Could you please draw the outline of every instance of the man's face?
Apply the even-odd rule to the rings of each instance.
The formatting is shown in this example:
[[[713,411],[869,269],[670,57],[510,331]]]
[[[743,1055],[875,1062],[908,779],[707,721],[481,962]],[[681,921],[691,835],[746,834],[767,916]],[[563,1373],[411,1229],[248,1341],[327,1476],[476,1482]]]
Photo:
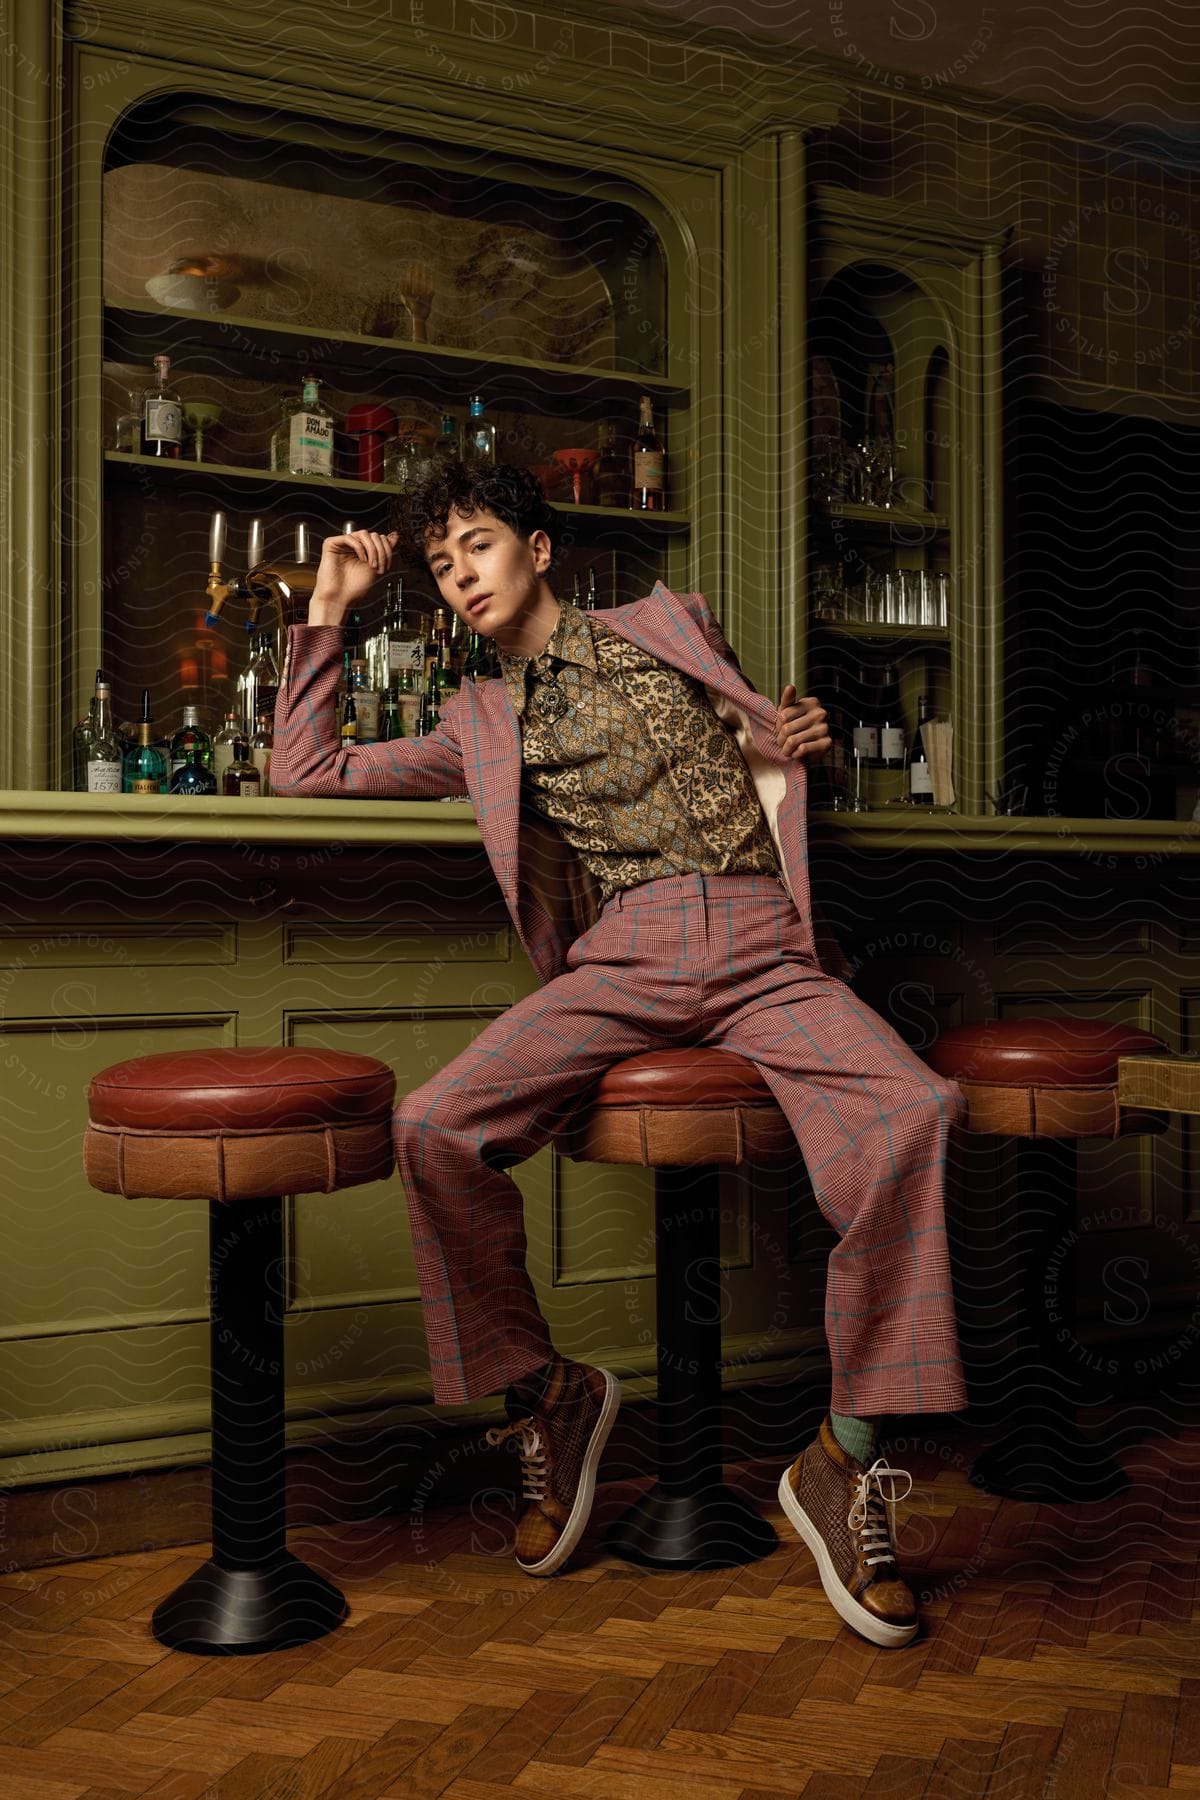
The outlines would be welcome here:
[[[468,628],[501,640],[530,613],[537,599],[540,580],[550,565],[550,544],[545,532],[534,532],[529,539],[522,539],[509,525],[487,511],[478,511],[469,517],[455,510],[449,516],[445,538],[430,543],[426,559],[442,596]]]

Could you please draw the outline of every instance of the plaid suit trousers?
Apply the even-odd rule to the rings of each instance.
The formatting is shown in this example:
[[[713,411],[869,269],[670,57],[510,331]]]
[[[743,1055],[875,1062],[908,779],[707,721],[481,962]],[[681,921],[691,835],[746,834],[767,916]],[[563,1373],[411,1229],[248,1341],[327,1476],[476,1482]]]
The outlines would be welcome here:
[[[488,1025],[462,1054],[402,1101],[395,1114],[395,1145],[410,1212],[436,1401],[448,1405],[496,1392],[549,1359],[553,1347],[528,1274],[521,1194],[506,1169],[544,1146],[606,1068],[642,1050],[693,1044],[733,1050],[759,1065],[795,1133],[821,1211],[840,1236],[828,1264],[825,1322],[832,1365],[834,1411],[857,1415],[955,1410],[965,1403],[944,1222],[943,1190],[948,1128],[963,1114],[959,1090],[930,1071],[883,1020],[811,960],[803,922],[782,885],[773,875],[686,875],[650,881],[616,894],[568,953],[567,970]]]

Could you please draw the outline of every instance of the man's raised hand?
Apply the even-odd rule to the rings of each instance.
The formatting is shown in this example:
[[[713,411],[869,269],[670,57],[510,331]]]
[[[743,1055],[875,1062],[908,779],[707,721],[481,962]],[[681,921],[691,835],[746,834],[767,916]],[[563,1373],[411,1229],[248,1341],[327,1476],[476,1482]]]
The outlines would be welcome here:
[[[777,710],[776,737],[780,747],[789,758],[810,761],[820,759],[830,750],[832,742],[826,712],[817,698],[810,696],[797,699],[794,684],[788,684],[783,691]]]

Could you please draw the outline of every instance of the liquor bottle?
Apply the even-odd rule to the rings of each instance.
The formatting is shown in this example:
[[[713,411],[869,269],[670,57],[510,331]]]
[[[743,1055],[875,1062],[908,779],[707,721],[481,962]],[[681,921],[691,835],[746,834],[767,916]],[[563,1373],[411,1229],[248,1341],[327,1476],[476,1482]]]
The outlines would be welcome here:
[[[639,421],[632,458],[633,509],[661,511],[665,506],[665,451],[663,443],[655,428],[651,398],[644,394],[640,399]]]
[[[141,415],[141,450],[143,455],[173,459],[181,457],[182,424],[182,408],[179,396],[169,385],[170,357],[160,353],[153,358],[157,380],[143,393]]]
[[[894,666],[886,665],[882,671],[879,710],[879,766],[886,769],[903,769],[905,760],[905,733],[899,700],[899,687]]]
[[[248,738],[240,733],[235,745],[233,758],[226,769],[222,783],[222,792],[227,797],[240,798],[260,798],[262,789],[260,770],[250,758]]]
[[[464,462],[494,462],[496,453],[496,427],[485,419],[485,402],[480,395],[471,396],[469,408],[469,418],[464,432],[463,457]]]
[[[597,504],[603,507],[628,509],[631,504],[631,483],[629,458],[618,449],[616,426],[603,421],[598,427],[597,438],[599,457],[594,469],[594,486]]]
[[[301,394],[298,398],[292,397],[283,403],[286,426],[287,472],[294,475],[332,475],[334,420],[319,398],[320,379],[310,373],[303,378]]]
[[[854,721],[851,741],[853,756],[860,769],[877,764],[879,759],[879,729],[876,719],[872,715],[868,697],[868,687],[864,669],[860,666],[857,671],[857,689],[852,714]]]
[[[145,689],[142,698],[142,714],[137,726],[137,740],[123,758],[122,789],[125,793],[147,796],[167,793],[169,772],[167,756],[157,747],[154,737],[154,728],[150,707],[150,691]]]
[[[400,739],[404,735],[396,688],[392,686],[387,688],[384,694],[380,728],[380,741],[385,743]]]
[[[96,669],[93,692],[87,711],[76,724],[72,733],[72,777],[73,791],[80,792],[87,791],[87,772],[88,750],[93,735],[96,704],[96,692],[102,680],[102,670]]]
[[[172,775],[169,786],[169,793],[191,797],[203,797],[215,795],[218,791],[216,777],[204,764],[199,746],[194,742],[188,746],[183,761]]]
[[[341,714],[340,737],[343,748],[351,747],[358,742],[358,726],[355,691],[351,677],[343,699]]]
[[[261,791],[264,796],[270,792],[269,778],[271,758],[273,749],[273,735],[271,714],[263,711],[258,718],[255,732],[250,742],[250,759],[259,771],[261,779]]]
[[[237,680],[237,691],[239,710],[239,721],[247,738],[252,734],[259,714],[264,711],[273,715],[278,692],[279,675],[271,649],[269,632],[260,632],[253,638],[249,661]]]
[[[451,662],[451,643],[448,608],[439,605],[434,608],[426,650],[426,680],[430,665],[436,663],[444,677],[449,671]]]
[[[401,735],[407,738],[414,738],[421,735],[424,697],[423,690],[423,672],[410,667],[400,669],[395,686],[396,704],[400,722]]]
[[[358,732],[357,741],[363,743],[378,742],[380,723],[380,692],[372,687],[369,679],[366,660],[362,658],[354,658],[351,662],[351,676],[353,684]]]
[[[210,736],[200,727],[198,708],[190,705],[184,708],[181,725],[171,738],[169,754],[171,775],[184,766],[189,749],[195,747],[205,768],[211,768],[212,750]]]
[[[480,632],[471,632],[462,678],[473,683],[498,678],[500,674],[499,662],[494,641]]]
[[[429,669],[424,699],[421,723],[421,735],[427,735],[436,730],[440,720],[440,692],[441,672],[436,660]]]
[[[114,427],[114,448],[119,454],[138,454],[141,449],[141,436],[144,389],[132,388],[127,391],[127,403],[117,414]]]
[[[403,577],[395,576],[388,581],[385,590],[385,617],[382,631],[368,646],[369,667],[374,680],[381,688],[393,684],[403,670],[419,670],[423,676],[425,664],[425,643],[423,629],[410,610],[406,610]]]
[[[118,793],[122,792],[123,756],[112,719],[110,688],[98,670],[91,716],[91,730],[85,753],[84,790],[89,793]]]
[[[584,610],[589,613],[593,613],[598,610],[599,603],[595,568],[594,565],[588,567],[587,580],[587,587],[584,605]]]
[[[931,695],[921,694],[918,703],[918,721],[912,745],[909,767],[908,793],[911,801],[918,804],[930,804],[933,800],[933,782],[922,728],[933,715]]]
[[[461,460],[462,450],[458,423],[453,414],[446,412],[441,415],[438,436],[433,445],[432,454],[436,466]]]
[[[212,748],[213,752],[212,769],[218,785],[218,791],[223,792],[223,781],[225,773],[234,757],[236,744],[242,734],[237,713],[232,710],[226,713],[222,728],[214,740]]]

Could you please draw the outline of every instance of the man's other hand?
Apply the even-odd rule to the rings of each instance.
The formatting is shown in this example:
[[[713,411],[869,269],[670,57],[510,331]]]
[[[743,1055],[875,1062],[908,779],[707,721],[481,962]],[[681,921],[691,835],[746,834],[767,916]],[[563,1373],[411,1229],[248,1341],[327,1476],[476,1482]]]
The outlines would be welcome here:
[[[817,698],[811,696],[797,699],[795,685],[787,684],[778,705],[775,730],[779,746],[789,758],[811,761],[820,759],[828,752],[832,744],[827,715]]]

